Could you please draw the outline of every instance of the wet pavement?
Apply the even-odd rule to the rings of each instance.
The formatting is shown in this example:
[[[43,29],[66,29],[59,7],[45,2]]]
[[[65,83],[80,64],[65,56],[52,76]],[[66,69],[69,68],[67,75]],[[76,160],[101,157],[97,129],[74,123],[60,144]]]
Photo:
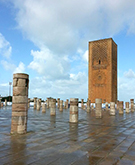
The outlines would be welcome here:
[[[79,109],[79,120],[78,124],[69,124],[69,109],[64,109],[62,113],[56,108],[56,117],[51,117],[49,109],[46,110],[46,114],[39,111],[33,110],[32,106],[28,111],[28,125],[27,129],[28,133],[24,135],[10,135],[11,123],[11,106],[7,106],[0,109],[0,165],[4,164],[13,165],[23,165],[27,164],[38,165],[92,165],[96,164],[103,165],[109,165],[113,164],[122,165],[131,165],[135,164],[135,112],[127,114],[119,115],[117,110],[116,116],[110,116],[108,111],[103,111],[103,119],[96,119],[94,116],[94,112],[88,113],[80,108]]]

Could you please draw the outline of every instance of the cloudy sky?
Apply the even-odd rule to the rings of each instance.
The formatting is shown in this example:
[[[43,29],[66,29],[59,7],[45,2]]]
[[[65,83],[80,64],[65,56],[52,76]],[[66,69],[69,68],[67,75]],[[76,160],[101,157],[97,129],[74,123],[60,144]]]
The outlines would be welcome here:
[[[0,94],[6,97],[9,93],[9,82],[12,81],[13,73],[17,73],[21,72],[29,74],[30,78],[30,82],[29,97],[34,97],[35,96],[45,98],[50,96],[63,99],[75,97],[87,99],[88,95],[88,42],[94,40],[108,38],[112,37],[118,46],[118,99],[120,100],[129,101],[130,98],[135,98],[135,0],[65,0],[67,1],[59,0],[0,0]]]

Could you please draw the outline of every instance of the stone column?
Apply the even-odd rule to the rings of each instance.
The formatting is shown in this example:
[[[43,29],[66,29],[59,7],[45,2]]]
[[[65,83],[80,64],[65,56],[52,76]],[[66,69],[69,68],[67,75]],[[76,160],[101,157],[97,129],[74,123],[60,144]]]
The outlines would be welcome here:
[[[70,98],[70,115],[69,122],[73,123],[77,123],[78,121],[78,98]]]
[[[1,97],[0,99],[0,109],[1,107]]]
[[[94,105],[92,103],[91,109],[94,110]]]
[[[28,108],[30,108],[30,98],[28,98]]]
[[[50,105],[50,114],[51,116],[55,116],[56,114],[56,99],[51,99],[51,102],[49,103]]]
[[[40,111],[40,102],[38,98],[37,101],[37,110]]]
[[[102,118],[102,99],[95,99],[95,107],[96,105],[95,113],[95,117],[98,118]]]
[[[87,112],[89,113],[90,112],[90,108],[91,100],[87,99]]]
[[[66,109],[66,101],[64,101],[64,109]]]
[[[59,110],[60,107],[60,98],[58,98],[57,101],[57,106]]]
[[[81,99],[81,109],[83,109],[84,99]]]
[[[117,100],[117,110],[119,110],[119,100]]]
[[[66,109],[68,109],[68,104],[69,100],[67,98],[66,100]]]
[[[62,113],[63,109],[63,100],[60,100],[60,106],[59,111],[61,111]]]
[[[119,101],[119,106],[118,104],[119,110],[119,114],[123,114],[123,101]]]
[[[127,113],[131,112],[129,110],[129,102],[125,102],[126,112]]]
[[[110,115],[115,115],[115,102],[110,102]]]
[[[34,97],[34,109],[36,109],[37,105],[37,97]]]
[[[131,112],[134,112],[134,99],[130,99],[131,107]]]
[[[107,112],[109,110],[108,106],[108,102],[106,102],[105,105],[106,108],[105,108]]]
[[[42,113],[45,113],[46,111],[45,103],[43,103],[42,106]]]
[[[28,103],[28,95],[29,79],[29,75],[21,73],[17,73],[13,75],[13,90],[12,107],[12,115],[11,130],[11,134],[23,134],[27,132],[27,119]]]
[[[49,107],[49,98],[47,98],[47,110]]]
[[[5,106],[7,106],[7,99],[5,99]]]

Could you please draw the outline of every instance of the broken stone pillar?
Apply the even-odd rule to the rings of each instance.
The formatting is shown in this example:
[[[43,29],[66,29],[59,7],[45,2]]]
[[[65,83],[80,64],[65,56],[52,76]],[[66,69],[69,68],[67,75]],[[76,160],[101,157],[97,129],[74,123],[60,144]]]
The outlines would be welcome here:
[[[59,110],[60,107],[60,98],[58,98],[57,101],[57,106]]]
[[[7,106],[7,99],[5,99],[5,106]]]
[[[34,97],[34,109],[36,109],[37,105],[37,97]]]
[[[64,101],[64,109],[66,109],[66,101]]]
[[[49,98],[47,98],[47,110],[49,107]]]
[[[0,99],[0,109],[1,107],[1,97]]]
[[[49,102],[50,106],[50,114],[51,116],[55,116],[56,114],[56,99],[51,99],[50,104]]]
[[[90,108],[91,100],[87,99],[87,112],[89,113],[90,112]]]
[[[130,99],[131,107],[131,112],[134,112],[134,99]]]
[[[84,99],[81,99],[81,107],[83,110]]]
[[[119,106],[118,104],[119,110],[119,114],[123,114],[123,101],[119,101]]]
[[[41,109],[41,104],[42,100],[40,97],[39,102],[40,107]]]
[[[119,110],[119,100],[117,100],[117,110]]]
[[[102,99],[95,99],[95,108],[96,106],[95,113],[95,117],[98,118],[102,118]]]
[[[73,123],[77,123],[78,121],[78,98],[70,98],[70,115],[69,122]]]
[[[115,115],[115,102],[110,102],[110,115]]]
[[[92,103],[91,109],[94,110],[94,105]]]
[[[107,112],[109,110],[108,106],[108,102],[106,102],[105,105],[106,108],[105,108]]]
[[[66,103],[66,109],[68,109],[68,104],[69,100],[67,98]]]
[[[14,133],[21,134],[25,134],[27,131],[27,120],[28,104],[28,95],[29,79],[29,75],[27,74],[19,73],[15,73],[17,74],[13,74],[13,90],[12,107],[12,115],[11,130],[11,134],[16,134]]]
[[[44,102],[42,105],[42,113],[45,113],[46,111],[46,107]]]
[[[28,98],[28,108],[30,108],[30,98]]]
[[[131,112],[129,110],[129,102],[125,102],[126,112],[127,113]]]
[[[63,100],[60,100],[60,106],[59,111],[61,111],[62,113],[63,109]]]
[[[37,101],[37,111],[40,111],[40,102],[38,98]]]

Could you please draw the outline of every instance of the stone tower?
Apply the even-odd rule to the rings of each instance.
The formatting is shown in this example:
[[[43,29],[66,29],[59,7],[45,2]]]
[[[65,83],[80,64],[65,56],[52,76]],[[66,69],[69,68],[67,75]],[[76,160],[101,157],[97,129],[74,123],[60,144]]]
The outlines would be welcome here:
[[[97,98],[101,98],[102,100],[102,102],[116,102],[117,100],[117,45],[113,40],[112,38],[107,38],[109,39],[105,39],[89,42],[89,58],[88,85],[88,97],[91,102],[95,102],[96,97]]]

